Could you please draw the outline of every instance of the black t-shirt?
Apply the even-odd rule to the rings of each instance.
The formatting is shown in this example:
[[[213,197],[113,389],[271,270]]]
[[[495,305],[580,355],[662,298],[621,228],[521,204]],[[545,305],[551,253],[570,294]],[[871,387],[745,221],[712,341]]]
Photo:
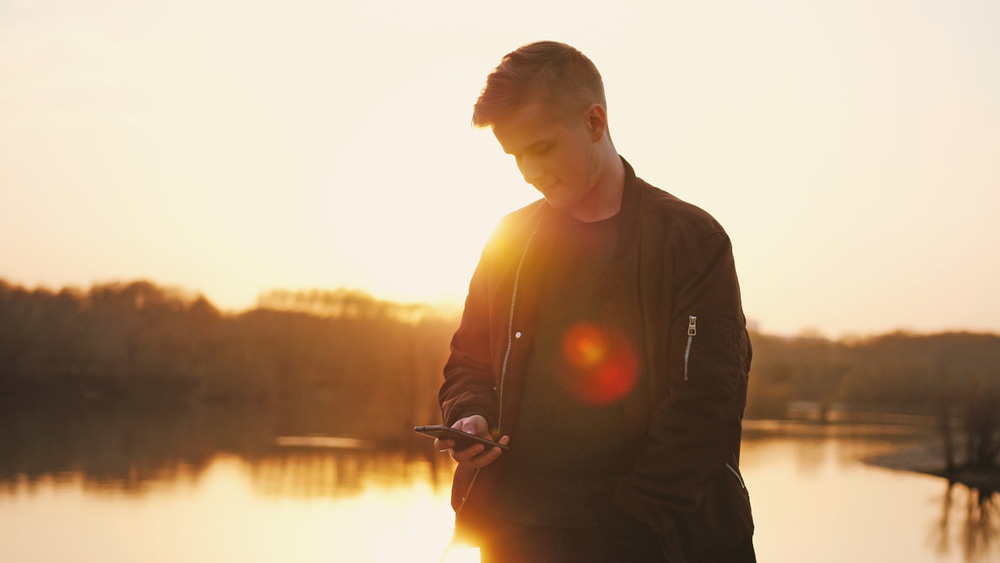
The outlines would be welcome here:
[[[627,439],[622,406],[618,397],[604,398],[591,376],[610,360],[611,337],[599,319],[596,289],[601,272],[611,263],[617,238],[618,216],[594,223],[582,223],[567,215],[561,215],[553,260],[547,267],[534,331],[535,337],[527,363],[518,418],[511,433],[511,450],[505,454],[504,469],[495,492],[497,515],[525,524],[569,527],[597,525],[599,511],[626,468]]]

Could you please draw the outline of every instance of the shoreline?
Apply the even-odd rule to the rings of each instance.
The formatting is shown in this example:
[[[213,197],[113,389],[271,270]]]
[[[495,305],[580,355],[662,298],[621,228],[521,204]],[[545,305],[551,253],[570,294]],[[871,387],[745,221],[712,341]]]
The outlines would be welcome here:
[[[863,458],[861,462],[869,465],[897,471],[916,473],[944,479],[950,483],[957,483],[979,490],[981,498],[989,498],[995,492],[1000,492],[1000,467],[990,470],[960,469],[950,473],[945,468],[943,443],[936,429],[936,418],[929,416],[888,414],[882,413],[839,413],[838,419],[823,423],[814,418],[766,419],[749,419],[744,421],[744,438],[784,435],[802,437],[824,438],[837,437],[905,439],[909,443],[901,444]]]
[[[863,462],[871,465],[899,471],[905,471],[933,476],[945,479],[950,483],[958,483],[978,490],[984,500],[996,492],[1000,492],[1000,468],[988,470],[961,469],[951,472],[946,471],[944,460],[944,451],[939,441],[932,439],[926,442],[908,446],[867,458]]]

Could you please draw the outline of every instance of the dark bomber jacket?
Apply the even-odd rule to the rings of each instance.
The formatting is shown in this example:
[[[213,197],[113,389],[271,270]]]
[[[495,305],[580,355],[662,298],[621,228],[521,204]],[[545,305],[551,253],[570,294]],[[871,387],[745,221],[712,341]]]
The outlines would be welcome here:
[[[612,264],[601,275],[598,286],[601,321],[626,335],[646,374],[622,402],[634,457],[630,472],[619,482],[610,508],[627,518],[644,523],[657,535],[669,561],[711,561],[752,535],[753,528],[748,495],[738,468],[742,423],[752,351],[746,329],[730,240],[720,225],[704,211],[640,180],[627,162],[619,235]],[[505,217],[485,247],[470,286],[461,324],[454,336],[439,395],[445,425],[474,414],[484,415],[496,437],[510,432],[517,417],[525,363],[531,347],[535,308],[545,272],[554,210],[542,199]],[[451,495],[459,531],[489,511],[489,497],[505,457],[479,470],[458,466]],[[517,435],[511,435],[511,447],[516,447]]]

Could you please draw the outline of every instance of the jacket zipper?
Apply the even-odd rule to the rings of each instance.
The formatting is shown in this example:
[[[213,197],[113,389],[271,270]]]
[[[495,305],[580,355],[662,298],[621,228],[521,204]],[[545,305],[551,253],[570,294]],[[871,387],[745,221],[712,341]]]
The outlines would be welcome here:
[[[508,343],[502,367],[501,374],[499,392],[499,408],[497,429],[499,433],[502,423],[502,411],[505,379],[507,371],[509,358],[511,354],[513,341],[513,325],[514,315],[519,283],[519,279],[524,260],[535,232],[532,232],[527,241],[515,274],[508,324]]]
[[[688,372],[689,358],[694,336],[695,336],[697,331],[696,324],[697,316],[689,316],[689,323],[687,333],[688,337],[684,355],[684,374],[683,378],[686,382],[688,379]]]
[[[502,367],[499,390],[499,404],[497,430],[500,431],[502,420],[502,411],[504,386],[508,363],[511,354],[513,337],[513,324],[515,305],[517,297],[520,273],[530,244],[535,234],[534,230],[526,242],[522,255],[517,268],[515,274],[508,324],[508,343]],[[464,506],[478,477],[481,468],[477,468],[475,472],[456,512],[456,516],[460,513]]]

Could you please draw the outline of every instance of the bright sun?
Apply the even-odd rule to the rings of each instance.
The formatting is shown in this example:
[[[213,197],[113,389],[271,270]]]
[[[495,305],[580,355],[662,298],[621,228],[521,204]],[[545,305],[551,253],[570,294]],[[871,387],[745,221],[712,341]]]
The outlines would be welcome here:
[[[360,285],[377,296],[404,301],[456,301],[463,297],[482,247],[501,216],[539,197],[520,177],[513,162],[503,154],[489,130],[475,130],[470,126],[471,110],[483,78],[448,75],[429,78],[400,92],[374,117],[337,162],[329,194],[330,235],[332,243],[345,249],[355,262]]]

